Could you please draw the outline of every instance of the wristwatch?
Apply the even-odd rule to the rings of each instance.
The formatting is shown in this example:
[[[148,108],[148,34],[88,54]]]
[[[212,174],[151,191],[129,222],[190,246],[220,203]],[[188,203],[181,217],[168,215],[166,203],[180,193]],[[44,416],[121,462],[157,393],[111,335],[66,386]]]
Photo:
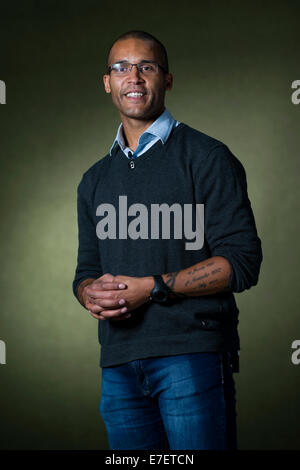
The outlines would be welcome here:
[[[154,286],[150,294],[150,299],[154,302],[160,303],[164,303],[168,301],[170,295],[173,291],[165,284],[161,275],[153,275],[154,281]]]

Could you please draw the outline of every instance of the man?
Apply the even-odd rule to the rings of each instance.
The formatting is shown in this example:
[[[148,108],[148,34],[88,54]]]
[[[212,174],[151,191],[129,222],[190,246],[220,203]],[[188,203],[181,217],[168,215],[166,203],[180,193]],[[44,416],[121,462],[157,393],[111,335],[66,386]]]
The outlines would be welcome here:
[[[73,291],[80,302],[98,322],[99,341],[101,346],[102,385],[100,411],[107,430],[110,449],[237,449],[234,371],[238,372],[239,337],[237,332],[238,312],[233,292],[241,292],[257,284],[262,258],[262,252],[248,195],[245,171],[241,163],[223,143],[175,120],[164,105],[165,90],[171,90],[173,77],[169,72],[167,54],[163,44],[151,35],[142,31],[129,31],[114,41],[107,58],[107,73],[103,76],[105,92],[109,93],[122,121],[109,153],[85,172],[78,187],[78,210],[79,248]]]

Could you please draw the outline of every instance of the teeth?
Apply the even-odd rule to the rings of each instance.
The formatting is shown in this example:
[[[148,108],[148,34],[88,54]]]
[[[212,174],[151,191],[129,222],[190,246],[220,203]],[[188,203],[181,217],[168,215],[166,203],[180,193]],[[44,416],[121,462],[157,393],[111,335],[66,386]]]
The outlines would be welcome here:
[[[129,93],[125,96],[129,96],[136,97],[143,96],[143,93],[139,93],[131,92]]]

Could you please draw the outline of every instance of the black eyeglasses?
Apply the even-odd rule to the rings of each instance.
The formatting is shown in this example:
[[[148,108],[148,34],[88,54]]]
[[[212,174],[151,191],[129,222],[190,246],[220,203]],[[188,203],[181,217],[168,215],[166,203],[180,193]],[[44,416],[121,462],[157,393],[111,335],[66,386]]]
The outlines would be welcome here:
[[[133,66],[136,66],[139,72],[140,73],[146,75],[153,75],[158,73],[159,67],[166,73],[168,72],[159,64],[153,61],[145,61],[147,60],[134,64],[130,63],[126,61],[122,61],[115,63],[108,67],[108,73],[113,73],[113,75],[122,76],[127,74],[131,72]]]

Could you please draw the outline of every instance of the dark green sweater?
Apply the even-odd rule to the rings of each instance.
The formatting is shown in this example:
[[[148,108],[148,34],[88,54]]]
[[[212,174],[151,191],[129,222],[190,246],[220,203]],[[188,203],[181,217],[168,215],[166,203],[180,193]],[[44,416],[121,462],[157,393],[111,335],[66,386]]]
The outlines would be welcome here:
[[[258,237],[254,218],[248,197],[245,171],[241,163],[223,143],[181,122],[171,133],[164,146],[160,140],[147,151],[134,160],[134,168],[130,168],[130,162],[117,144],[114,148],[112,155],[108,154],[85,172],[78,186],[78,216],[79,242],[77,266],[73,283],[73,292],[77,297],[77,286],[86,278],[97,278],[106,273],[114,275],[145,276],[168,273],[183,269],[214,256],[223,256],[231,263],[230,291],[221,293],[179,299],[167,305],[148,303],[131,312],[131,318],[116,322],[108,320],[98,321],[98,331],[101,348],[100,367],[107,367],[149,357],[211,351],[236,351],[240,349],[237,327],[239,313],[233,293],[241,292],[257,284],[262,260],[261,242]],[[184,221],[185,203],[195,209],[196,204],[204,204],[204,237],[201,247],[187,249],[187,243],[192,241],[185,238]],[[170,207],[177,202],[182,209],[182,237],[175,236],[175,218],[170,217],[170,232],[163,236],[163,226],[166,220],[159,219],[159,227],[151,217],[152,205],[165,203]],[[133,204],[144,204],[144,216],[139,226],[137,217],[141,214]],[[128,214],[120,209],[120,195],[127,204]],[[194,211],[193,230],[196,225]],[[145,214],[149,214],[146,225]],[[156,239],[153,234],[156,226]],[[109,231],[106,239],[104,232]]]

